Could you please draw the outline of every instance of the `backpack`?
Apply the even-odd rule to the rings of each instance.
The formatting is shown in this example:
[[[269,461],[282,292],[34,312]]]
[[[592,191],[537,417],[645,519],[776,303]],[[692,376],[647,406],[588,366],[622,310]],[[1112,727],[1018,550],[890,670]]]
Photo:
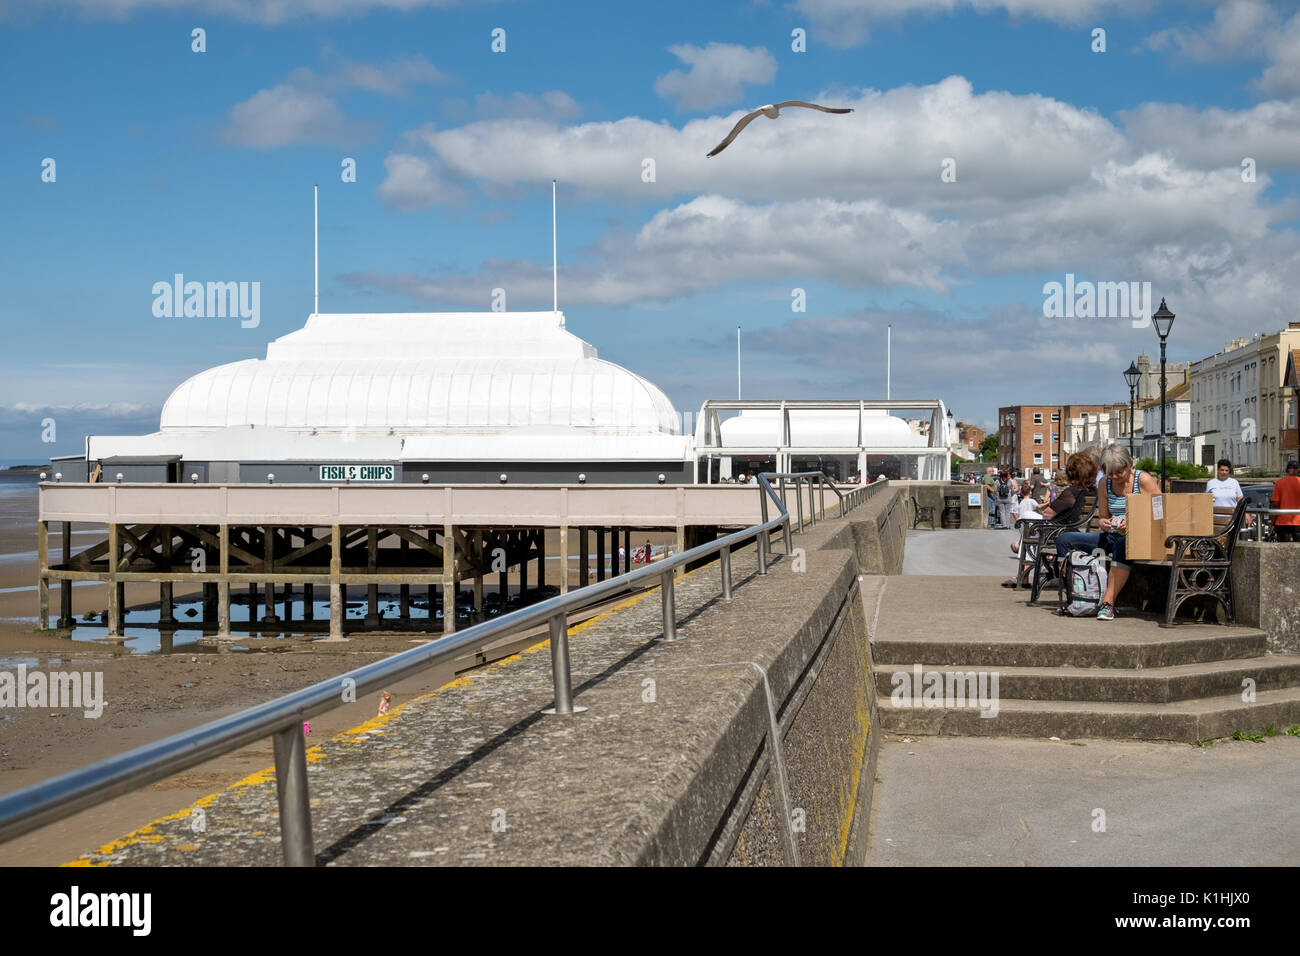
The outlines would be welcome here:
[[[1068,616],[1094,616],[1098,613],[1107,584],[1107,570],[1105,560],[1100,556],[1074,549],[1067,556],[1063,573],[1064,588],[1061,607],[1059,613]]]
[[[995,492],[998,499],[1008,499],[1011,495],[1011,488],[1010,483],[999,480],[996,484]]]

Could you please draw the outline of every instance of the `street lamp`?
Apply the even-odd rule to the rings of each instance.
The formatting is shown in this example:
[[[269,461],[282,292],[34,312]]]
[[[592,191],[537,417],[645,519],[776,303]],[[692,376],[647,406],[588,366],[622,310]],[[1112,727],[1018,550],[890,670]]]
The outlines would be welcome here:
[[[1166,466],[1165,459],[1166,403],[1166,341],[1171,331],[1175,316],[1167,307],[1163,296],[1159,308],[1152,317],[1160,342],[1160,362],[1161,424],[1158,442],[1158,452],[1160,460],[1160,481],[1161,493],[1165,491]]]
[[[1130,398],[1129,441],[1131,457],[1135,455],[1134,437],[1135,421],[1135,390],[1140,378],[1141,374],[1135,363],[1131,361],[1129,368],[1122,374],[1130,390]]]

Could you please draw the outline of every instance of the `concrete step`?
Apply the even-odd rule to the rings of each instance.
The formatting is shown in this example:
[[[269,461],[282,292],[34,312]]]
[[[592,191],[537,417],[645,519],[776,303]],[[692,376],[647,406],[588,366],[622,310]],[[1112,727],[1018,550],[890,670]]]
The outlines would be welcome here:
[[[1288,726],[1300,722],[1300,687],[1259,692],[1254,703],[1243,703],[1240,693],[1166,703],[999,700],[995,717],[980,717],[981,711],[973,707],[895,708],[886,696],[879,700],[880,724],[887,732],[920,735],[996,736],[1165,740],[1188,742],[1229,736],[1237,730],[1263,732],[1270,723],[1282,734]]]
[[[941,662],[945,665],[980,668],[1007,667],[1154,668],[1215,661],[1259,658],[1267,652],[1267,632],[1253,628],[1190,624],[1161,629],[1153,623],[1131,619],[1125,623],[1149,625],[1106,632],[1108,623],[1048,616],[1031,635],[1005,640],[918,637],[901,640],[883,639],[872,641],[873,659],[878,670],[909,669],[919,661]]]
[[[987,670],[998,673],[998,693],[1002,698],[1032,701],[1056,700],[1161,703],[1242,693],[1245,679],[1252,679],[1256,692],[1300,686],[1300,655],[1271,655],[1261,657],[1178,665],[1167,667],[1131,669],[1111,668],[990,666]],[[897,687],[913,688],[916,683],[914,667],[894,666],[876,663],[875,682],[880,705],[885,707]],[[933,671],[944,673],[945,667],[923,663],[922,673]],[[900,672],[907,675],[902,683],[894,675]]]

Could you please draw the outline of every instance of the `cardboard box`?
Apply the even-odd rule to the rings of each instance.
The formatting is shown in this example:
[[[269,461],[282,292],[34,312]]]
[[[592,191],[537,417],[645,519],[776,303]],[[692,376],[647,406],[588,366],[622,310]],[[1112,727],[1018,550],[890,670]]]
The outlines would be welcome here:
[[[1170,560],[1173,549],[1164,547],[1166,536],[1177,534],[1210,535],[1214,533],[1213,497],[1205,492],[1192,494],[1126,495],[1126,553],[1128,558],[1135,560]]]

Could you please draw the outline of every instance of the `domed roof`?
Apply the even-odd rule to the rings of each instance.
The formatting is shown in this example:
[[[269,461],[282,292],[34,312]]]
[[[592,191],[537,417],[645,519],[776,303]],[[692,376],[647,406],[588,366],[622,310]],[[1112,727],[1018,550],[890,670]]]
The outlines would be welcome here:
[[[613,434],[679,434],[678,419],[672,403],[658,387],[616,364],[598,358],[594,347],[564,330],[563,313],[314,314],[304,328],[269,342],[266,360],[250,359],[208,369],[180,384],[164,405],[160,427],[170,429],[244,426],[418,432],[444,429],[495,430],[539,426],[581,427]]]

